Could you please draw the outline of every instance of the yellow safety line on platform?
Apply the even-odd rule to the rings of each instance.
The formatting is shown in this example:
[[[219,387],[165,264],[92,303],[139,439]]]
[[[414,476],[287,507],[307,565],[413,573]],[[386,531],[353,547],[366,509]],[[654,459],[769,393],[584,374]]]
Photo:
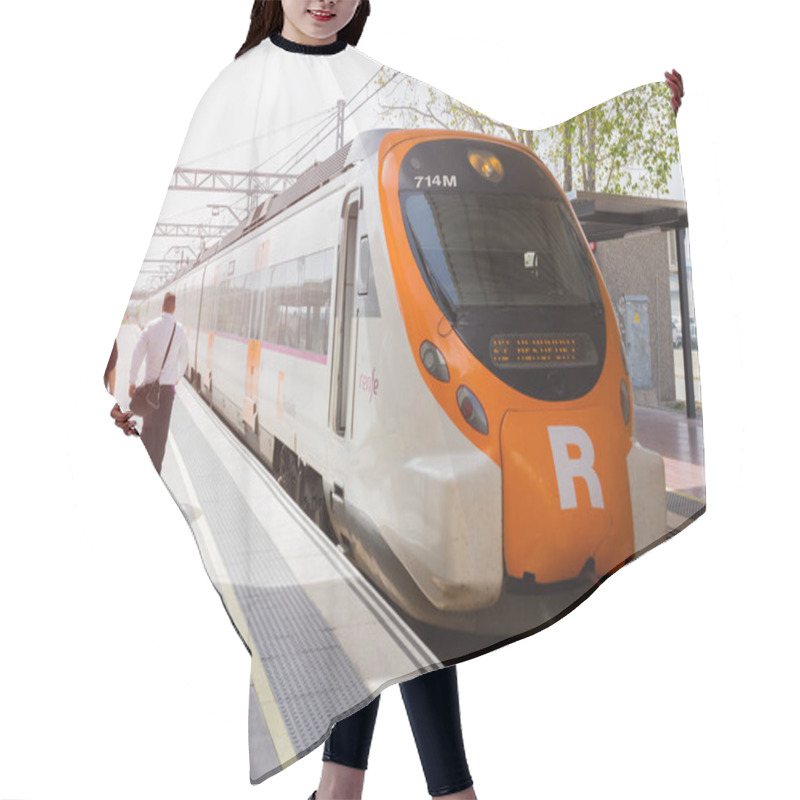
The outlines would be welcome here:
[[[667,492],[678,495],[702,504],[705,504],[705,500],[675,489],[667,488]]]
[[[188,492],[190,504],[201,513],[190,526],[198,533],[198,541],[208,558],[212,578],[221,594],[226,608],[237,629],[245,640],[252,655],[251,674],[254,687],[279,762],[284,768],[297,761],[297,755],[293,747],[288,731],[266,674],[260,655],[247,625],[245,616],[236,596],[230,579],[204,514],[187,469],[171,432],[168,438],[179,472]]]

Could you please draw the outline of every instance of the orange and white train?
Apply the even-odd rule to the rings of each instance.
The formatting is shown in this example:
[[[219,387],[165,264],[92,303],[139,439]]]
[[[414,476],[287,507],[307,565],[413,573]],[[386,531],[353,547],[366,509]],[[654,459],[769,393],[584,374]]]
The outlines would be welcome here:
[[[631,383],[615,315],[597,265],[566,196],[542,162],[522,144],[474,133],[416,129],[376,129],[362,133],[327,160],[307,170],[291,188],[264,203],[185,274],[140,307],[141,324],[157,314],[165,291],[177,293],[177,316],[190,340],[189,380],[264,461],[299,503],[402,608],[442,626],[503,629],[489,611],[508,596],[534,597],[539,590],[579,582],[591,587],[634,555],[640,542],[653,542],[666,534],[666,498],[663,461],[634,442]]]

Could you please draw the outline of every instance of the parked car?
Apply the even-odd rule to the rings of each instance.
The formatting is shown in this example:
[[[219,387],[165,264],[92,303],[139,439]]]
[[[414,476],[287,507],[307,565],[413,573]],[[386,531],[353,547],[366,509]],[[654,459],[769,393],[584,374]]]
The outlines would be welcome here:
[[[678,350],[682,345],[682,330],[681,321],[679,316],[672,316],[672,338],[673,348]],[[697,350],[697,334],[695,318],[690,316],[689,320],[690,326],[691,348]]]
[[[681,331],[680,318],[676,316],[672,316],[672,344],[674,349],[680,348],[682,344],[682,336]]]

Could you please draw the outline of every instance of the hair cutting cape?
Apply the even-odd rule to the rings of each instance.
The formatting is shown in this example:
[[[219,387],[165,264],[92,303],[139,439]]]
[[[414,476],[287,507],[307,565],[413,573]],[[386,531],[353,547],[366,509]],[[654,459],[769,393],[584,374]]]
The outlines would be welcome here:
[[[165,364],[161,406],[140,424],[148,451],[166,448],[160,474],[191,527],[210,578],[252,658],[249,725],[252,782],[259,782],[320,745],[334,725],[393,683],[475,656],[541,629],[570,611],[621,565],[681,529],[704,510],[701,427],[691,414],[699,390],[682,198],[674,117],[664,84],[643,86],[545,132],[525,131],[494,121],[424,83],[381,65],[345,43],[307,48],[272,36],[228,66],[204,95],[191,123],[152,244],[118,334],[117,396],[125,409],[129,384],[155,379],[168,342],[153,335],[166,293],[176,295],[175,316],[188,341],[173,396]],[[146,371],[130,373],[135,349]]]

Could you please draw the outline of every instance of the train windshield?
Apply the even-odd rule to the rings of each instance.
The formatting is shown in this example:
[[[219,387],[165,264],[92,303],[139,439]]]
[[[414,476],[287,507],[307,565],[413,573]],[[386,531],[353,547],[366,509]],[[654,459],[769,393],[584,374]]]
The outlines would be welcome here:
[[[403,198],[408,230],[421,267],[435,296],[451,315],[464,306],[561,306],[592,305],[600,302],[593,270],[585,250],[560,198],[544,198],[528,194],[507,194],[476,192],[409,192]]]
[[[555,180],[529,152],[494,141],[470,136],[424,140],[410,148],[401,162],[398,189],[405,234],[421,274],[433,298],[463,342],[481,362],[505,382],[528,395],[546,400],[563,400],[582,396],[595,384],[602,370],[606,351],[605,312],[598,278],[583,236]]]

